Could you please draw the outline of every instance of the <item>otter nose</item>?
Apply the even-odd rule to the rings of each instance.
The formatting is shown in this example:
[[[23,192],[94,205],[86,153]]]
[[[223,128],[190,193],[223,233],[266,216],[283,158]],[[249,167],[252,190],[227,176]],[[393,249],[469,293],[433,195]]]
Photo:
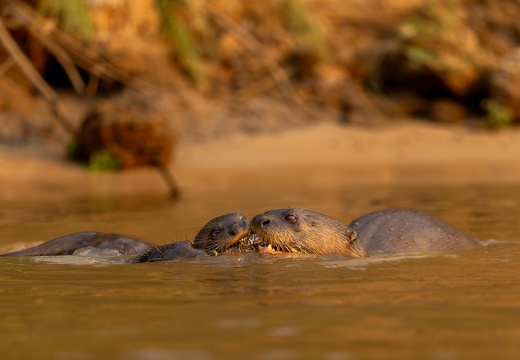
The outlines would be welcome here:
[[[255,216],[251,222],[252,226],[258,228],[264,228],[270,224],[271,220],[269,217],[263,214]]]

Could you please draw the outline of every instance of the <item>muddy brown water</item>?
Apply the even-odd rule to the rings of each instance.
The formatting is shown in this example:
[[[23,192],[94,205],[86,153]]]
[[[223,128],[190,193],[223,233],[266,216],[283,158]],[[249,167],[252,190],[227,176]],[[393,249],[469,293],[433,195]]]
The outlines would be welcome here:
[[[369,211],[386,208],[415,208],[435,213],[476,238],[498,240],[473,250],[436,254],[410,254],[353,259],[335,255],[294,257],[281,259],[253,254],[147,264],[88,263],[68,258],[0,258],[0,347],[2,358],[99,359],[208,359],[231,358],[268,359],[471,359],[478,358],[517,359],[520,351],[520,186],[498,184],[467,186],[351,186],[339,184],[326,189],[266,186],[255,191],[188,192],[179,203],[171,203],[161,195],[85,198],[40,202],[3,199],[0,208],[0,251],[4,252],[33,245],[60,235],[81,230],[112,231],[133,234],[158,243],[191,238],[207,220],[222,213],[240,211],[249,217],[269,209],[290,206],[305,207],[331,215],[347,222]]]

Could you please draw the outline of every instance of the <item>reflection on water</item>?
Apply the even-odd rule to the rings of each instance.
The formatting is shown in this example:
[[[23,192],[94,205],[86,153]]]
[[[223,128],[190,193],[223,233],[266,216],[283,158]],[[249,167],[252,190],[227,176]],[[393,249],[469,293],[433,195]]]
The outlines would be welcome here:
[[[181,202],[173,203],[161,198],[88,199],[50,204],[11,204],[9,208],[1,206],[0,250],[22,247],[66,233],[89,229],[130,233],[159,243],[193,237],[199,227],[212,217],[226,212],[239,211],[250,217],[267,209],[288,206],[306,207],[337,217],[346,222],[369,211],[393,207],[422,209],[441,216],[464,231],[483,240],[496,239],[477,249],[439,254],[415,254],[380,256],[367,259],[348,259],[339,255],[275,257],[252,254],[135,265],[79,257],[19,258],[0,258],[0,346],[4,358],[55,358],[204,359],[227,358],[278,359],[350,359],[383,358],[408,359],[517,358],[520,353],[520,232],[518,220],[520,213],[520,192],[513,186],[423,188],[419,187],[352,188],[340,186],[328,189],[298,188],[285,192],[264,188],[254,192],[186,194]]]

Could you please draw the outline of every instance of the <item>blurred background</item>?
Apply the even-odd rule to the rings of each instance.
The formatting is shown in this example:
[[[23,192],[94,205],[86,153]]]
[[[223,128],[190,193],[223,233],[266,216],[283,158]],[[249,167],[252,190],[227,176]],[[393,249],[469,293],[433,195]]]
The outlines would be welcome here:
[[[517,82],[519,78],[519,5],[517,1],[454,0],[426,1],[422,0],[352,1],[273,0],[255,4],[238,1],[216,1],[146,0],[136,3],[120,0],[73,0],[9,1],[1,2],[3,32],[0,56],[1,117],[5,120],[0,132],[1,144],[21,144],[39,141],[65,148],[84,120],[101,102],[122,103],[127,107],[144,108],[148,114],[165,117],[182,143],[225,137],[232,133],[265,133],[323,122],[378,126],[399,119],[413,117],[435,122],[493,129],[514,126],[520,118]],[[4,45],[9,36],[22,54]],[[63,103],[66,109],[60,109],[56,102]],[[29,66],[37,71],[27,74]]]
[[[0,180],[2,201],[6,204],[0,223],[9,224],[28,218],[30,213],[53,218],[59,206],[84,221],[84,212],[108,209],[157,207],[157,201],[179,200],[164,206],[181,212],[191,208],[206,220],[227,211],[244,211],[248,217],[272,207],[303,206],[335,211],[348,219],[363,212],[344,204],[353,192],[366,197],[367,203],[380,204],[383,200],[370,198],[372,192],[413,184],[433,192],[439,185],[516,184],[520,178],[517,160],[520,153],[517,125],[520,119],[520,24],[520,4],[514,0],[438,0],[341,1],[277,0],[254,3],[241,1],[123,0],[75,0],[5,1],[0,2]],[[113,230],[157,238],[178,234],[177,225],[157,235],[158,228],[123,222]],[[200,219],[176,217],[189,238],[200,224]],[[325,192],[342,193],[336,205],[319,203]],[[354,191],[361,185],[370,190]]]
[[[72,232],[91,230],[129,234],[159,244],[192,238],[209,219],[230,212],[241,212],[248,218],[272,208],[305,207],[348,222],[371,211],[389,208],[414,208],[438,215],[470,235],[496,245],[458,253],[379,256],[363,260],[327,256],[280,260],[253,255],[146,264],[115,264],[89,259],[78,263],[66,257],[0,258],[0,350],[6,359],[209,359],[228,358],[279,359],[443,359],[486,358],[517,359],[520,352],[519,289],[520,191],[520,2],[516,0],[299,0],[240,1],[236,0],[0,0],[0,253],[23,249]]]

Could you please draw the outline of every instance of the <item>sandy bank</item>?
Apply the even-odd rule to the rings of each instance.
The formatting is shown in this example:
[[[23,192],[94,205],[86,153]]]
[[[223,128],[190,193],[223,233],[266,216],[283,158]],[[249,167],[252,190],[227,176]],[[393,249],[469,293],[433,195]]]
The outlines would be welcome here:
[[[239,135],[225,142],[195,145],[180,150],[177,169],[184,171],[232,172],[239,171],[257,177],[280,175],[290,176],[301,171],[307,173],[306,177],[320,177],[320,170],[343,177],[343,181],[358,183],[403,182],[446,182],[450,183],[483,182],[512,182],[520,180],[520,132],[516,130],[497,132],[474,131],[464,128],[442,127],[431,124],[409,122],[377,129],[349,127],[329,124],[316,126],[281,134],[250,137]]]
[[[283,133],[251,136],[243,135],[234,135],[224,140],[182,146],[178,149],[173,167],[175,177],[185,191],[189,192],[231,189],[238,184],[253,188],[261,184],[263,179],[278,177],[282,181],[310,182],[315,186],[324,186],[339,181],[355,184],[423,183],[494,183],[520,181],[520,130],[511,130],[494,133],[420,123],[405,123],[379,128],[361,128],[324,124]],[[4,199],[29,199],[35,196],[47,197],[138,192],[163,193],[166,189],[158,174],[147,169],[111,174],[90,173],[84,169],[58,158],[44,157],[37,153],[10,149],[0,149],[0,197]]]

